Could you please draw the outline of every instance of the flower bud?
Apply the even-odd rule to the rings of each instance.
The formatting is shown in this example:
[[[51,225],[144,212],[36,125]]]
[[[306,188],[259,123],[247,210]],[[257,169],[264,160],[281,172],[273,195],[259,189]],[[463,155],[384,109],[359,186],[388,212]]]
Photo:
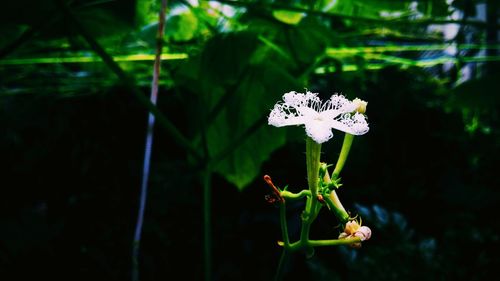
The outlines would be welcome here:
[[[361,240],[366,240],[370,239],[371,235],[371,233],[372,233],[370,228],[366,226],[362,226],[358,229],[357,233],[359,233],[363,235],[364,237],[365,238]]]
[[[367,102],[362,100],[358,98],[357,98],[352,101],[357,107],[356,106],[356,111],[363,114],[366,112]]]
[[[363,241],[368,240],[371,236],[371,232],[370,228],[366,227],[367,226],[364,226],[360,227],[356,233],[354,233],[354,236],[360,238],[362,242]]]

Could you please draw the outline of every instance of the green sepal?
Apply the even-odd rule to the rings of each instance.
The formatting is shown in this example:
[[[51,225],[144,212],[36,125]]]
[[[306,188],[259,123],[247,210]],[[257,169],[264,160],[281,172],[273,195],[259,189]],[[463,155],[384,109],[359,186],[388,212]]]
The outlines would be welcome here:
[[[321,189],[323,192],[324,193],[326,192],[328,195],[332,190],[337,189],[339,189],[343,184],[340,183],[340,179],[341,181],[340,177],[339,179],[333,180],[330,182],[326,183],[322,181],[321,182]]]

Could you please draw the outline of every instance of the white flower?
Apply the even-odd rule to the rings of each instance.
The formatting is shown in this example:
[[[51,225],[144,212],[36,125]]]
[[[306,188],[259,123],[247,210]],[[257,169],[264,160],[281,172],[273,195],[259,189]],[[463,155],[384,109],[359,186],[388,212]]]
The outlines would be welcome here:
[[[306,92],[305,94],[293,91],[283,95],[283,101],[276,104],[270,114],[268,120],[268,124],[278,127],[293,125],[304,125],[308,136],[318,143],[322,143],[327,141],[333,137],[332,129],[336,129],[354,135],[361,135],[366,133],[369,129],[365,115],[356,111],[360,103],[351,101],[340,95],[332,95],[330,99],[323,103],[317,95],[317,93]]]

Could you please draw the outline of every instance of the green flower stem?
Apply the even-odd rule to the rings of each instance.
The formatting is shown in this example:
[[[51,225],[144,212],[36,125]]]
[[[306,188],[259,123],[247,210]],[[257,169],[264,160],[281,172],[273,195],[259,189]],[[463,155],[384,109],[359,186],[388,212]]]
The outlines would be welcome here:
[[[292,199],[290,200],[300,199],[306,196],[311,196],[311,194],[310,190],[303,190],[298,193],[294,193],[287,191],[283,191],[280,193],[281,197],[285,198],[286,199]]]
[[[333,211],[336,217],[343,223],[345,223],[349,221],[349,215],[344,208],[341,203],[335,191],[336,190],[332,190],[330,196],[325,196],[324,199],[329,208]]]
[[[306,207],[302,214],[302,223],[299,243],[301,244],[299,245],[307,245],[307,244],[309,240],[309,234],[312,221],[311,218],[312,218],[311,213],[313,202],[316,202],[316,199],[311,199],[311,197],[308,197],[306,203]],[[308,252],[312,251],[309,248]]]
[[[309,245],[313,247],[326,246],[348,245],[350,244],[357,243],[361,242],[361,240],[358,236],[354,238],[341,239],[323,240],[309,240]]]
[[[348,156],[354,137],[355,136],[347,133],[346,132],[344,139],[340,154],[338,159],[334,170],[332,176],[333,180],[337,180],[339,176],[339,175],[343,168]]]
[[[321,144],[314,142],[311,138],[307,138],[306,143],[306,156],[307,176],[309,190],[303,190],[298,193],[293,193],[285,190],[280,192],[281,197],[288,200],[300,199],[306,197],[306,205],[302,215],[302,222],[300,238],[297,242],[290,243],[288,234],[286,218],[286,208],[285,201],[280,202],[280,219],[283,241],[278,244],[284,247],[275,277],[275,280],[282,280],[284,272],[284,265],[290,252],[301,250],[305,250],[309,258],[314,252],[314,247],[325,246],[345,245],[362,242],[359,238],[323,240],[309,240],[309,237],[311,225],[318,215],[323,205],[319,203],[318,197],[319,193],[319,185]],[[342,205],[335,191],[334,189],[328,194],[321,194],[325,203],[343,223],[349,221],[349,215]],[[340,155],[333,174],[333,180],[337,180],[347,158],[354,136],[346,133]],[[332,181],[327,170],[323,176],[323,183],[331,183]]]
[[[300,241],[306,245],[309,239],[309,234],[311,225],[317,215],[317,206],[318,202],[317,198],[318,190],[320,159],[321,148],[321,144],[316,143],[315,141],[308,137],[306,140],[306,160],[308,180],[308,186],[312,196],[307,197],[306,205],[305,209],[302,215],[302,225],[300,237]],[[313,249],[305,249],[310,253]]]
[[[361,239],[358,237],[354,237],[352,238],[340,239],[318,240],[309,240],[306,242],[300,241],[300,240],[289,244],[287,247],[283,247],[285,251],[293,252],[307,248],[312,247],[328,246],[347,245],[355,243],[361,242]]]
[[[290,242],[288,234],[287,224],[286,213],[286,204],[284,200],[281,201],[279,205],[280,209],[280,222],[282,234],[282,237],[285,249],[289,246]]]
[[[329,196],[325,196],[324,199],[330,210],[332,210],[337,217],[342,223],[346,223],[349,219],[349,215],[343,206],[335,190],[332,190]],[[327,170],[326,170],[324,175],[323,180],[326,183],[330,183],[331,179],[329,174]]]
[[[288,256],[290,244],[288,233],[286,215],[286,204],[284,200],[279,204],[280,210],[280,222],[282,234],[283,243],[282,246],[284,247],[278,266],[275,276],[274,280],[279,281],[283,279],[284,270],[285,266]]]
[[[316,143],[315,141],[308,137],[307,136],[306,143],[306,163],[307,167],[308,185],[309,189],[312,193],[312,197],[316,196],[318,189],[318,179],[320,163],[321,144]]]
[[[314,221],[317,217],[320,211],[323,206],[322,204],[316,204],[316,208],[312,211],[314,211],[313,214],[313,219]]]

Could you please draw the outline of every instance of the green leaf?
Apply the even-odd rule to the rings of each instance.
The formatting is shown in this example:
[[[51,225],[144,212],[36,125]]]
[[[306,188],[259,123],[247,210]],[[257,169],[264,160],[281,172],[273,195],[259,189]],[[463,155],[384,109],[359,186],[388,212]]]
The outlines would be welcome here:
[[[333,38],[334,34],[331,30],[327,29],[324,25],[315,18],[311,17],[307,17],[297,26],[284,31],[283,36],[288,36],[288,39],[283,39],[284,42],[290,42],[287,44],[290,49],[291,54],[295,56],[299,63],[309,65],[313,63],[319,55],[324,54],[326,47],[331,39]]]
[[[407,16],[413,11],[409,8],[413,4],[417,4],[416,9],[428,17],[439,16],[446,16],[449,14],[448,10],[449,4],[446,3],[446,0],[420,0],[416,1],[412,0],[340,0],[336,2],[336,4],[332,5],[329,11],[339,13],[345,15],[376,18],[380,17],[382,13],[392,14],[396,17],[402,17]]]
[[[216,36],[209,41],[199,56],[194,56],[179,69],[176,80],[178,84],[192,93],[189,97],[189,103],[200,106],[191,109],[190,116],[194,119],[192,132],[196,133],[195,141],[201,152],[203,146],[199,126],[202,122],[198,121],[204,113],[216,118],[204,121],[211,122],[207,126],[207,147],[210,158],[218,157],[229,148],[234,148],[227,155],[212,167],[214,171],[236,186],[241,191],[261,173],[261,164],[267,160],[273,151],[285,144],[287,129],[271,127],[267,125],[267,117],[274,104],[281,99],[282,93],[299,88],[296,79],[289,74],[274,51],[266,52],[259,51],[265,44],[257,40],[257,35],[249,32],[238,32]],[[235,140],[248,132],[249,128],[255,128],[246,138],[235,146]],[[212,115],[214,111],[220,104],[224,105],[216,115]],[[254,59],[257,52],[259,59]],[[255,123],[261,126],[254,127]]]
[[[167,20],[166,26],[167,26],[165,35],[170,38],[171,38],[175,41],[181,42],[184,41],[188,41],[195,37],[198,29],[198,19],[191,11],[187,11],[178,15],[174,15]]]
[[[285,10],[274,10],[272,13],[274,18],[284,23],[292,25],[295,25],[299,23],[305,15],[304,13],[291,11]]]
[[[253,56],[257,47],[257,40],[256,35],[248,32],[239,32],[220,35],[213,38],[206,45],[202,53],[201,70],[203,82],[206,84],[204,92],[209,91],[213,84],[226,85],[236,83],[249,63],[249,59]]]
[[[222,111],[207,131],[209,152],[211,156],[217,155],[233,143],[234,139],[242,134],[257,121],[262,120],[262,125],[238,146],[228,157],[215,167],[215,170],[229,181],[237,186],[239,190],[243,189],[259,175],[262,163],[267,160],[273,151],[285,144],[286,140],[286,130],[268,126],[266,117],[275,103],[280,99],[283,92],[288,91],[294,83],[293,79],[276,66],[268,64],[253,67],[244,78],[238,90],[228,106]]]
[[[352,16],[379,18],[380,12],[385,11],[399,11],[406,10],[408,6],[412,1],[400,0],[343,0],[338,2],[328,11],[342,14]]]
[[[142,27],[149,24],[153,23],[158,22],[158,12],[160,9],[160,1],[140,0],[136,0],[135,17],[135,23],[137,27]]]

